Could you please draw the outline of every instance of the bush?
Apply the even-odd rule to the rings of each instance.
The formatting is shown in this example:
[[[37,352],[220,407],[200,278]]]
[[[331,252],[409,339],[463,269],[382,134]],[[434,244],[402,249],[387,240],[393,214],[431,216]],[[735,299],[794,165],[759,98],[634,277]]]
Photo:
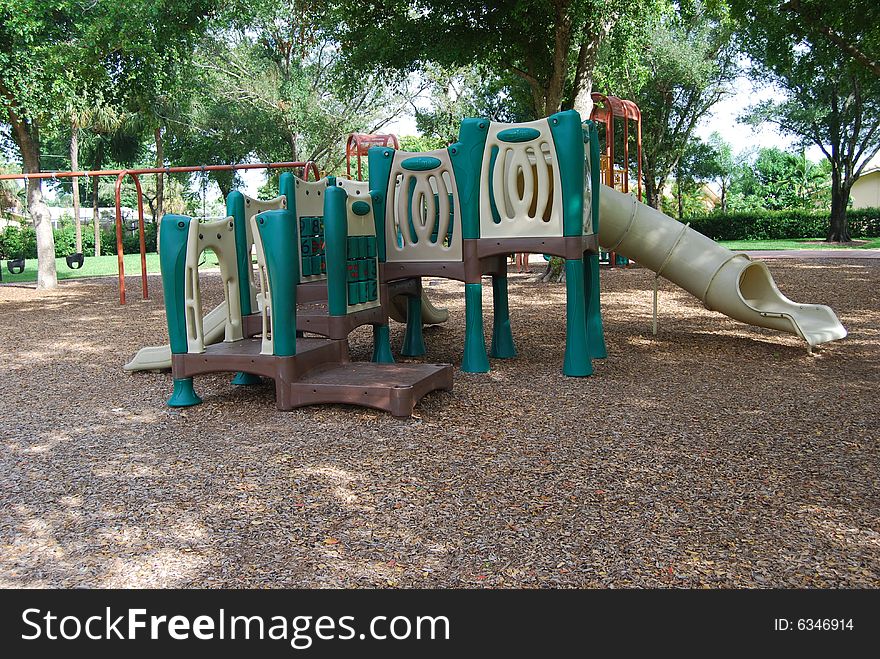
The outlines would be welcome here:
[[[29,226],[7,226],[0,234],[0,258],[6,259],[29,258],[36,258],[36,243],[35,232],[33,228]]]
[[[20,227],[10,226],[0,231],[0,259],[24,258],[29,259],[37,258],[37,251],[34,227],[25,225]],[[75,252],[75,228],[73,224],[64,224],[62,227],[53,231],[55,243],[55,254],[59,259]],[[116,238],[115,229],[101,229],[102,255],[116,254]],[[123,232],[123,250],[125,254],[139,253],[139,234],[125,228]],[[91,225],[83,225],[82,230],[82,241],[83,253],[88,256],[94,253],[94,233]],[[146,252],[156,252],[156,225],[148,222],[145,227]]]
[[[789,239],[823,237],[828,233],[830,222],[830,213],[826,211],[810,211],[791,209],[789,210],[742,212],[724,214],[718,213],[684,219],[696,230],[714,240],[752,240]],[[851,235],[856,238],[880,237],[880,208],[850,209],[847,213]]]

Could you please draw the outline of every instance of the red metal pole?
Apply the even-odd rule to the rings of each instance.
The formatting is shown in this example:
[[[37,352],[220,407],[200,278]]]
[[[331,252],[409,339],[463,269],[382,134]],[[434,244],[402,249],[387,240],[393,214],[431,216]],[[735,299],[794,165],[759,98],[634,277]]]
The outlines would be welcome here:
[[[628,114],[625,114],[623,119],[624,123],[624,154],[623,179],[623,192],[628,192],[629,190],[628,172],[629,166],[629,136],[628,127],[629,121]]]
[[[637,149],[638,163],[637,167],[638,177],[638,197],[639,201],[643,201],[642,196],[642,134],[641,117],[640,113],[637,122]]]
[[[116,210],[115,215],[118,263],[118,276],[120,305],[124,305],[126,302],[124,268],[122,227],[121,216],[121,184],[125,174],[124,170],[117,177],[115,188],[115,198]]]
[[[146,259],[145,228],[142,188],[137,174],[131,174],[135,184],[138,201],[139,236],[141,263],[142,295],[144,299],[149,299],[147,271]]]

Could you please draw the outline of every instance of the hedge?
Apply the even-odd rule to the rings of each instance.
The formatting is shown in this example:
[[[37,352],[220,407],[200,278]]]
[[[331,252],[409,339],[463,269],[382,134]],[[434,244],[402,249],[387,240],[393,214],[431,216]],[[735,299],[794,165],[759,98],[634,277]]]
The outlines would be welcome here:
[[[718,213],[684,219],[696,230],[714,240],[757,240],[823,237],[828,233],[830,222],[830,213],[826,211],[780,210],[774,211],[741,212],[724,214]],[[880,209],[875,208],[847,210],[847,215],[851,235],[856,238],[880,237]]]
[[[37,258],[37,253],[35,231],[33,227],[25,225],[20,227],[10,226],[0,231],[0,259],[26,258],[30,259]],[[75,252],[75,229],[73,225],[66,225],[53,231],[55,242],[55,254],[59,259]],[[114,229],[101,229],[101,254],[116,254],[116,235]],[[123,233],[123,250],[125,254],[139,253],[139,234],[126,229]],[[94,253],[94,234],[91,226],[83,226],[82,235],[83,254],[90,255]],[[145,239],[147,252],[156,252],[156,225],[148,222],[145,226]]]

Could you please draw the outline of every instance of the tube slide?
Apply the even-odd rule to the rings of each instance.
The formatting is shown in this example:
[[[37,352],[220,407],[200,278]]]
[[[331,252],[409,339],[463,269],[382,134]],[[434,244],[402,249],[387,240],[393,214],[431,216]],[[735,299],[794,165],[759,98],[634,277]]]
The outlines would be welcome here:
[[[617,252],[634,260],[686,290],[702,301],[706,307],[743,322],[796,335],[806,341],[809,347],[844,338],[847,332],[831,309],[825,305],[801,304],[791,301],[780,292],[765,263],[752,261],[746,254],[732,252],[683,224],[636,200],[634,196],[622,193],[603,185],[600,192],[600,222],[599,243],[604,249]]]
[[[140,349],[130,362],[125,365],[123,369],[130,372],[148,370],[171,369],[171,353],[170,344],[161,346],[150,346]],[[212,344],[223,340],[225,335],[225,324],[227,313],[225,300],[203,317],[204,345]]]
[[[422,323],[428,325],[445,323],[449,317],[449,313],[447,309],[434,307],[424,291],[422,295],[421,309]],[[389,314],[392,319],[398,322],[405,323],[407,316],[407,296],[401,295],[392,298],[389,310]]]

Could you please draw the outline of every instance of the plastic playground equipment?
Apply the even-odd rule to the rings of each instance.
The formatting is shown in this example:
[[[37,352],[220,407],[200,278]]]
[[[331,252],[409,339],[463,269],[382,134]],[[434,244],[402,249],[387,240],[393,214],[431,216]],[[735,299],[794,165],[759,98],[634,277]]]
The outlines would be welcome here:
[[[628,195],[599,184],[599,150],[596,126],[571,110],[524,124],[501,124],[482,119],[464,119],[458,142],[442,150],[412,154],[383,145],[369,150],[370,183],[328,178],[313,183],[282,174],[280,198],[260,202],[233,191],[227,201],[228,218],[205,224],[176,214],[163,217],[161,254],[174,390],[168,405],[185,406],[200,403],[193,386],[194,375],[219,371],[236,372],[233,383],[248,385],[261,376],[274,379],[278,409],[333,402],[358,404],[406,416],[423,394],[452,386],[452,365],[393,363],[388,317],[405,312],[406,328],[401,354],[424,355],[422,276],[451,278],[465,283],[466,326],[461,369],[467,372],[489,371],[489,357],[510,358],[516,354],[508,311],[506,255],[512,252],[546,253],[564,258],[566,275],[566,344],[562,372],[570,377],[591,375],[593,359],[607,357],[599,304],[599,245],[635,260],[697,296],[708,307],[741,321],[797,335],[811,347],[846,336],[846,331],[829,307],[794,303],[781,294],[765,266],[734,253]],[[198,256],[207,248],[217,252],[224,289],[224,303],[203,317],[198,282]],[[372,362],[350,362],[347,335],[361,325],[373,326]],[[482,276],[491,276],[494,309],[491,347],[487,350],[483,329]],[[257,288],[250,255],[257,252]],[[154,347],[142,359],[163,357]]]
[[[637,199],[643,202],[642,189],[642,134],[641,111],[634,101],[594,92],[590,95],[593,105],[590,118],[597,126],[601,148],[599,163],[601,184],[626,193],[630,190],[630,168],[633,161],[630,155],[631,142],[634,138]],[[612,267],[629,265],[629,259],[614,252],[601,250],[599,262]],[[620,150],[614,149],[619,140],[622,146]],[[631,123],[634,131],[630,132]]]

